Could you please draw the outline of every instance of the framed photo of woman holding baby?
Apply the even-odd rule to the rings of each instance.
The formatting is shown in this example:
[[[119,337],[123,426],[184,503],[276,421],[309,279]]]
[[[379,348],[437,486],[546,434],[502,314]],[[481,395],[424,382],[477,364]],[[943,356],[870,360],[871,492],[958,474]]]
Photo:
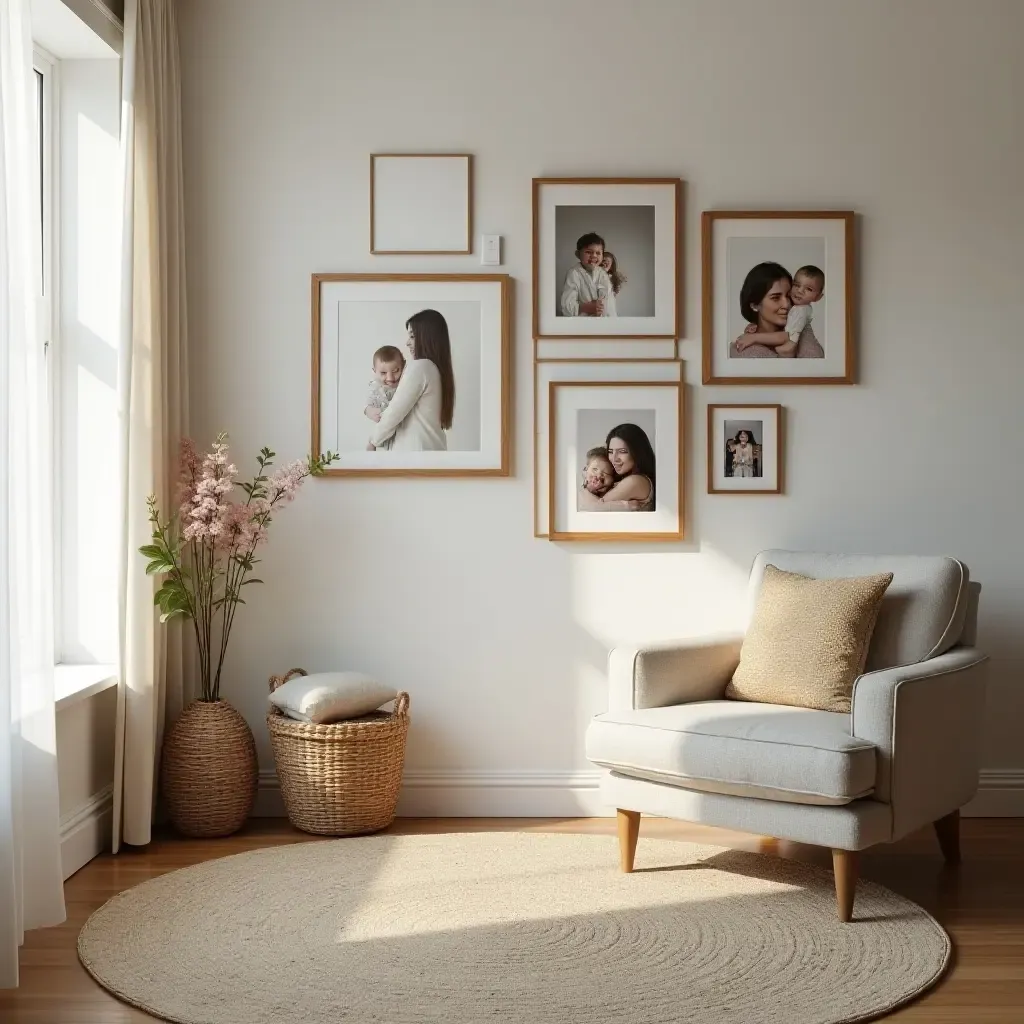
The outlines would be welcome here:
[[[679,540],[683,535],[683,476],[682,461],[683,385],[681,381],[552,381],[548,391],[548,538],[554,541],[586,540],[651,541]]]
[[[510,472],[511,278],[502,274],[313,274],[312,280],[312,451],[335,450],[341,458],[324,472],[330,476],[508,476]]]
[[[854,306],[854,213],[849,211],[706,211],[702,216],[703,384],[853,384],[855,369]]]

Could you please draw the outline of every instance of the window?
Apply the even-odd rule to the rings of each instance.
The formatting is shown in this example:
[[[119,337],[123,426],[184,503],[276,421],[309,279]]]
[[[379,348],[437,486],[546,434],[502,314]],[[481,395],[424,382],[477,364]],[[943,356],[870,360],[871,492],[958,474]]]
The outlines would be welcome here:
[[[55,148],[55,103],[54,98],[57,76],[57,61],[51,54],[36,46],[33,56],[36,106],[35,126],[37,133],[38,206],[37,215],[40,231],[39,302],[37,314],[37,324],[40,331],[40,343],[49,350],[55,318],[54,301],[54,268],[55,228],[54,191],[56,180],[54,172]]]
[[[59,664],[109,664],[117,661],[118,457],[117,354],[119,327],[121,180],[118,135],[120,108],[120,63],[111,50],[101,59],[80,45],[76,52],[85,56],[59,57],[37,44],[34,55],[39,164],[39,222],[40,226],[39,315],[40,342],[46,353],[52,414],[54,531],[55,661]]]

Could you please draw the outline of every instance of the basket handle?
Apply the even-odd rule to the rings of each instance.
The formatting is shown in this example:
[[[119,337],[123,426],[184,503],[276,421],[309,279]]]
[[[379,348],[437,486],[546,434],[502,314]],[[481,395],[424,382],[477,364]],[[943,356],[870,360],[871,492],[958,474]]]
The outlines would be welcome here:
[[[400,691],[395,700],[395,705],[393,713],[396,717],[403,717],[408,716],[409,706],[409,694],[404,691]]]
[[[292,668],[283,676],[271,675],[269,682],[269,687],[271,694],[287,682],[292,678],[296,676],[307,675],[307,671],[301,668]]]

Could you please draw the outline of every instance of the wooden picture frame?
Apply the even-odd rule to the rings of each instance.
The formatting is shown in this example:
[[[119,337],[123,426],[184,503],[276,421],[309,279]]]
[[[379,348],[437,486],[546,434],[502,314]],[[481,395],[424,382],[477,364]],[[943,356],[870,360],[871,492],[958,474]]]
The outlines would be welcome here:
[[[707,408],[707,492],[713,495],[780,495],[784,493],[785,462],[785,436],[784,407],[779,404],[745,403],[728,403],[724,404],[709,404]],[[734,432],[747,431],[753,448],[749,475],[732,475],[725,463],[727,455],[725,447]],[[723,429],[719,430],[720,421]]]
[[[533,503],[534,538],[547,540],[549,527],[549,459],[550,431],[548,391],[550,382],[558,380],[587,384],[615,382],[628,383],[641,381],[683,383],[684,365],[678,358],[639,360],[597,359],[588,361],[564,358],[543,360],[535,359],[533,373]]]
[[[473,155],[466,153],[390,153],[370,154],[369,199],[369,248],[372,255],[467,255],[473,253]]]
[[[507,274],[415,274],[315,273],[311,276],[311,451],[339,450],[343,459],[325,469],[325,477],[403,476],[408,477],[506,477],[511,474],[513,397],[512,393],[513,279]],[[414,450],[401,446],[396,431],[392,450],[367,451],[358,441],[376,429],[360,419],[363,398],[377,365],[376,357],[382,345],[400,349],[408,341],[405,322],[418,311],[427,309],[440,313],[449,339],[455,387],[455,414],[451,428],[444,431],[446,449]],[[466,391],[467,381],[480,392]],[[343,393],[349,397],[341,414]],[[350,337],[355,343],[351,350],[346,343]],[[409,361],[402,355],[403,372]],[[460,421],[460,410],[469,410]]]
[[[678,339],[682,331],[684,263],[683,228],[684,198],[681,178],[639,178],[548,177],[532,179],[533,338],[537,339]],[[620,270],[627,277],[620,291],[609,292],[606,284],[593,284],[604,304],[610,302],[615,315],[593,315],[568,311],[582,306],[584,302],[566,301],[569,273],[580,265],[574,253],[577,240],[590,232],[601,233],[610,251],[623,261]]]
[[[683,381],[551,381],[548,390],[548,540],[553,541],[589,542],[666,542],[683,540],[685,533],[685,492],[684,488],[685,406]],[[597,418],[612,422],[624,415],[632,415],[631,423],[636,424],[640,410],[655,413],[654,440],[650,441],[650,428],[640,428],[654,452],[655,463],[665,464],[665,455],[674,450],[674,456],[668,460],[673,469],[669,474],[657,473],[656,503],[653,509],[592,512],[579,507],[583,486],[577,487],[589,445],[587,441],[580,445],[582,414],[598,413]],[[567,457],[575,458],[575,464],[562,464],[559,455],[562,427],[572,421],[578,431],[573,443],[567,446]],[[598,409],[576,407],[575,403],[593,401],[596,397],[583,391],[605,390],[619,398]],[[560,409],[559,404],[563,395],[572,396],[568,409]],[[645,392],[651,404],[645,407],[637,392]],[[594,529],[581,529],[582,524],[593,525]],[[564,501],[570,494],[573,500],[570,505]],[[565,520],[571,528],[558,527]],[[658,426],[663,413],[666,421]],[[663,394],[656,396],[651,393],[656,390]]]
[[[855,215],[853,211],[817,210],[780,211],[712,210],[702,213],[702,380],[705,385],[854,385],[856,364],[855,308],[857,299],[855,265]],[[813,273],[800,276],[824,287],[821,297],[807,306],[812,312],[791,358],[779,358],[780,338],[785,335],[786,320],[778,309],[762,311],[739,297],[750,284],[752,294],[758,292],[758,269],[774,265],[790,276],[805,268]],[[755,343],[744,336],[749,320],[772,344]],[[784,285],[785,302],[789,303],[789,285]],[[759,301],[770,302],[772,297],[770,292]],[[767,316],[775,316],[776,323],[767,323]]]

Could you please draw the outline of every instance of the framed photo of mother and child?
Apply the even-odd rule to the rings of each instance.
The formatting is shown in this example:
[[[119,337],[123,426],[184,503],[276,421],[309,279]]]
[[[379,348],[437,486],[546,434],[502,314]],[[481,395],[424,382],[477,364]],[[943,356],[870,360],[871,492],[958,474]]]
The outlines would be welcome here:
[[[847,211],[706,211],[702,216],[703,384],[853,384],[855,369],[854,307],[855,303],[854,213]]]
[[[581,381],[551,380],[548,386],[548,492],[547,537],[553,541],[670,541],[683,537],[683,381]]]
[[[511,315],[512,279],[503,274],[335,274],[312,275],[312,451],[336,451],[340,457],[324,474],[340,476],[508,476],[510,472]]]
[[[533,180],[533,333],[535,339],[678,338],[681,330],[682,222],[682,181],[674,178],[539,178]]]

